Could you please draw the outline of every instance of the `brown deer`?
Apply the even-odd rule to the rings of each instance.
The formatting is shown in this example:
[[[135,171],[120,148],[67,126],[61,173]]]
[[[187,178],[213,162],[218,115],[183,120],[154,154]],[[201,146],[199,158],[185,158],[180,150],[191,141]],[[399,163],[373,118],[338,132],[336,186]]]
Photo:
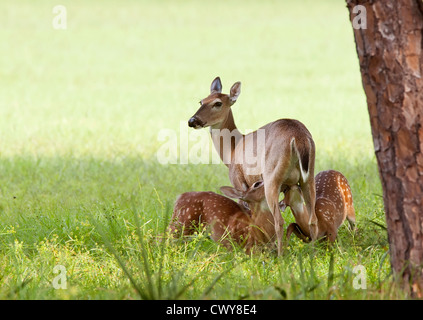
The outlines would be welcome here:
[[[318,173],[315,178],[316,188],[316,203],[315,207],[317,219],[318,230],[317,239],[326,238],[333,244],[337,236],[338,229],[346,218],[349,222],[351,229],[353,229],[355,224],[355,213],[352,196],[351,189],[346,178],[340,172],[333,170],[329,170]],[[304,203],[304,199],[301,190],[298,186],[293,186],[285,193],[285,197],[280,206],[289,205],[296,221],[288,226],[286,234],[288,241],[292,232],[305,242],[310,241],[310,231],[308,223],[308,215]]]
[[[275,231],[272,214],[265,203],[263,181],[258,181],[246,191],[239,191],[231,187],[221,187],[221,191],[232,198],[241,199],[247,203],[250,210],[230,199],[214,192],[187,192],[180,195],[176,200],[169,230],[172,234],[179,234],[188,235],[193,234],[200,224],[210,227],[211,237],[215,242],[219,241],[229,249],[231,245],[230,239],[242,246],[245,246],[247,253],[249,253],[254,244],[266,244],[274,237]]]
[[[315,144],[309,131],[301,122],[291,119],[280,119],[270,123],[251,133],[244,135],[239,132],[235,124],[231,108],[236,101],[240,94],[241,83],[237,82],[231,87],[229,95],[221,93],[222,85],[219,76],[212,82],[209,96],[200,101],[201,106],[195,114],[188,120],[188,125],[196,129],[210,127],[212,141],[224,164],[228,167],[230,180],[235,189],[245,191],[256,182],[260,180],[264,180],[265,198],[273,216],[278,245],[278,254],[282,253],[283,227],[284,221],[279,208],[279,195],[281,191],[299,184],[305,201],[309,217],[308,222],[310,226],[311,238],[316,240],[317,232],[317,220],[314,207],[315,203],[315,185],[314,178]]]

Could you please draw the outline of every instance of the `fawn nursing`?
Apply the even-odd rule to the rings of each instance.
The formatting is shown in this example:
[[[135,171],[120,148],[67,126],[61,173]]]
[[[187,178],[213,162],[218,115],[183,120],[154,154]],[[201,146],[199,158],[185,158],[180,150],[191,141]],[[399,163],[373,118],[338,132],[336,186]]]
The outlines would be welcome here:
[[[245,247],[248,253],[254,244],[267,244],[275,237],[275,228],[273,224],[273,217],[264,198],[264,182],[258,181],[246,191],[241,191],[231,187],[221,187],[221,191],[228,197],[245,201],[250,209],[246,209],[241,205],[226,197],[212,192],[187,192],[180,195],[175,204],[171,224],[168,229],[173,233],[181,232],[185,235],[193,234],[196,229],[201,223],[210,227],[211,237],[216,242],[221,241],[226,247],[230,247],[230,239]],[[327,238],[332,244],[335,240],[340,226],[347,219],[353,229],[355,222],[355,213],[351,190],[347,180],[340,172],[333,170],[319,172],[315,177],[316,185],[316,200],[315,204],[318,230],[317,239]],[[305,242],[310,242],[310,230],[308,222],[308,215],[301,189],[297,186],[293,186],[285,192],[285,198],[279,205],[284,208],[289,205],[296,221],[288,226],[286,236],[288,240],[293,233]]]
[[[170,232],[175,233],[182,233],[185,235],[193,234],[197,227],[202,223],[210,228],[211,238],[216,242],[220,241],[227,247],[231,247],[230,239],[245,247],[248,253],[255,244],[264,244],[269,242],[274,237],[275,231],[273,224],[273,218],[265,203],[263,183],[260,181],[251,186],[247,191],[243,192],[230,187],[222,187],[221,191],[230,197],[243,200],[249,205],[250,210],[245,208],[241,205],[226,197],[212,192],[187,192],[180,195],[177,199],[175,204],[171,223],[169,227]]]
[[[186,235],[191,234],[200,223],[210,226],[212,240],[221,241],[228,247],[230,243],[226,236],[230,236],[234,241],[246,246],[248,252],[254,244],[270,242],[276,235],[278,255],[282,252],[284,220],[279,209],[290,206],[296,222],[289,225],[287,231],[287,239],[293,233],[305,241],[315,240],[326,236],[331,242],[335,240],[339,226],[347,219],[352,226],[355,221],[355,214],[352,202],[351,190],[345,177],[339,172],[332,170],[322,172],[314,177],[315,145],[309,130],[300,122],[292,119],[280,119],[270,123],[251,133],[244,135],[236,127],[231,108],[240,95],[241,82],[236,82],[231,88],[229,94],[221,94],[222,86],[219,76],[212,81],[209,95],[200,101],[201,106],[189,120],[188,125],[196,129],[209,127],[213,143],[222,161],[229,168],[229,179],[234,187],[222,187],[221,191],[229,197],[244,201],[248,204],[249,210],[230,199],[212,192],[189,192],[181,194],[175,204],[170,231],[175,232],[181,231]],[[279,204],[279,196],[282,191],[286,193],[284,200]]]
[[[350,222],[350,227],[353,228],[355,223],[355,213],[351,190],[347,180],[340,172],[333,170],[327,170],[317,174],[315,179],[316,183],[316,213],[318,224],[318,229],[317,238],[327,237],[330,242],[334,242],[336,238],[338,229],[346,219]],[[308,224],[306,209],[301,191],[299,187],[295,186],[290,188],[285,194],[285,198],[281,205],[289,205],[297,223],[289,224],[287,231],[287,239],[293,233],[306,242],[310,241],[310,230]]]

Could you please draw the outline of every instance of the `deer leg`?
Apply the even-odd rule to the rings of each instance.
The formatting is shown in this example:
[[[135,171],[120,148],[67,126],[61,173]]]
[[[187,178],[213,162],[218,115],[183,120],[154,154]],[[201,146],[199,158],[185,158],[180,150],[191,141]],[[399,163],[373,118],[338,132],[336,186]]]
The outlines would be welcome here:
[[[288,243],[290,238],[290,237],[292,233],[293,232],[294,232],[296,228],[296,224],[294,223],[292,223],[288,226],[286,234],[286,239]]]
[[[310,236],[312,241],[317,240],[318,232],[318,224],[317,217],[315,211],[316,192],[315,191],[315,182],[314,177],[310,171],[310,175],[307,181],[300,184],[301,190],[302,190],[305,203],[309,216],[309,220]]]
[[[277,239],[277,243],[278,255],[282,255],[283,239],[283,235],[284,229],[283,231],[284,220],[280,212],[279,207],[279,195],[280,185],[273,183],[265,184],[265,194],[266,200],[271,211],[273,216],[274,220],[275,231]]]
[[[346,217],[349,223],[350,228],[353,232],[355,229],[355,224],[356,220],[355,211],[353,207],[351,206],[347,211],[347,217]]]

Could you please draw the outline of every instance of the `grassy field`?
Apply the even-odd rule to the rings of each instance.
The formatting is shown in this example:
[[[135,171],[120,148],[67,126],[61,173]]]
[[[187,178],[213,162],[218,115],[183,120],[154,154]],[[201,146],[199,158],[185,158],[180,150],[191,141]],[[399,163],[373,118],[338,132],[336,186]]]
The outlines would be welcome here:
[[[3,57],[0,61],[0,299],[148,299],[397,299],[403,297],[391,276],[381,188],[373,149],[368,116],[348,13],[343,1],[113,1],[61,0],[67,11],[67,30],[57,30],[52,27],[54,1],[26,1],[0,2],[0,47]],[[199,100],[208,94],[211,80],[220,75],[226,93],[235,81],[242,80],[242,94],[233,108],[237,125],[243,132],[279,118],[295,118],[307,125],[317,143],[316,172],[331,168],[343,172],[352,187],[357,217],[357,232],[351,233],[345,225],[340,228],[338,241],[332,249],[320,244],[313,246],[292,238],[282,258],[270,252],[248,256],[239,248],[229,251],[213,242],[201,231],[188,242],[156,240],[166,227],[176,196],[182,192],[208,190],[217,192],[222,185],[230,185],[224,164],[159,164],[156,155],[163,142],[158,139],[159,130],[166,129],[179,133],[180,128],[197,109]],[[66,289],[55,289],[52,282],[60,274],[52,272],[58,264],[66,269]],[[367,289],[354,289],[357,265],[365,266]],[[283,214],[287,223],[294,221],[291,214]],[[200,133],[208,139],[208,129]]]

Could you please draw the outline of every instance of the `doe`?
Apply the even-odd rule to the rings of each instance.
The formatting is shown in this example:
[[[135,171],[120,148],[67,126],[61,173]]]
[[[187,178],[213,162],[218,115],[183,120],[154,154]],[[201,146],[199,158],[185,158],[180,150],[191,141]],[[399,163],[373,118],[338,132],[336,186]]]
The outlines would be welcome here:
[[[265,192],[264,196],[273,216],[279,256],[282,252],[283,230],[284,220],[279,209],[279,198],[280,192],[288,187],[299,185],[307,208],[308,222],[312,240],[316,240],[317,226],[317,220],[315,212],[315,183],[314,179],[315,145],[311,134],[305,126],[300,121],[292,119],[280,119],[267,124],[255,131],[245,135],[237,129],[232,112],[232,107],[239,97],[241,90],[241,82],[236,82],[231,88],[229,94],[222,94],[222,86],[220,78],[216,76],[211,85],[209,95],[200,101],[201,106],[188,122],[189,126],[196,129],[209,127],[213,143],[223,162],[229,168],[229,178],[233,186],[239,190],[246,190],[256,182],[263,179]],[[258,143],[261,132],[265,140]]]

